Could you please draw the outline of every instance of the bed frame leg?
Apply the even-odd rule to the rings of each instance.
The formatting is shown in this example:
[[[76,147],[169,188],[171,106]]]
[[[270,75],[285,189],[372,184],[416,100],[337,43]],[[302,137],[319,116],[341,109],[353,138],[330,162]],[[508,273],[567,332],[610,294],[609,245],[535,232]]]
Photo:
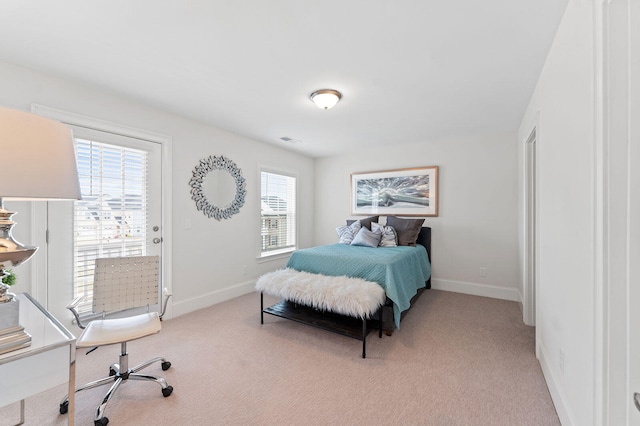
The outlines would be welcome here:
[[[367,326],[367,320],[365,316],[363,319],[363,328],[362,333],[363,331],[362,338],[363,343],[362,354],[362,358],[366,358],[366,333],[367,329],[366,324]]]
[[[261,324],[264,324],[264,311],[263,304],[264,306],[263,297],[263,292],[261,292],[260,295],[260,306],[261,320]]]

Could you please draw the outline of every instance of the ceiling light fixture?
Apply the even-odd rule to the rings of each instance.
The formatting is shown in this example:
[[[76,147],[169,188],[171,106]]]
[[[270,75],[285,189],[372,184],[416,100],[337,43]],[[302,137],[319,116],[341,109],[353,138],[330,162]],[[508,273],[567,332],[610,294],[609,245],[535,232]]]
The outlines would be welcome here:
[[[310,95],[310,99],[321,109],[327,110],[335,106],[342,96],[342,94],[336,90],[330,89],[322,89],[314,92]]]

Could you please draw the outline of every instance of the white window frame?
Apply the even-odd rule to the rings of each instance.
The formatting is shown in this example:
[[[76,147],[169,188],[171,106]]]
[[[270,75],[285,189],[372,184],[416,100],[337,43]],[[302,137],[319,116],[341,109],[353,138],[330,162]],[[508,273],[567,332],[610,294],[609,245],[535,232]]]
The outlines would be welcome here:
[[[258,262],[272,260],[289,257],[290,253],[298,249],[299,243],[299,188],[300,186],[298,173],[290,170],[285,170],[278,168],[266,166],[259,166],[257,179],[258,177],[259,186],[258,201],[260,206],[262,202],[262,181],[261,176],[263,172],[275,174],[294,178],[296,186],[295,191],[295,238],[294,245],[295,246],[266,252],[262,252],[262,214],[260,214],[259,227],[259,234],[257,252],[257,256]]]

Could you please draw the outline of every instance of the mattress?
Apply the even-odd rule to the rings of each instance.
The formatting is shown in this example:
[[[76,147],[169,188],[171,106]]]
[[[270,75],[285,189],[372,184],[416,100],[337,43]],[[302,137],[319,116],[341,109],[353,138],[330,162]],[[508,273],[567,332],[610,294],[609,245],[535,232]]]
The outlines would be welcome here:
[[[413,247],[408,246],[388,247],[378,247],[374,248],[341,244],[333,244],[294,251],[285,267],[292,269],[330,276],[340,276],[355,277],[375,282],[384,288],[387,297],[393,304],[395,326],[400,329],[400,318],[402,313],[410,307],[410,301],[420,288],[424,287],[431,274],[431,267],[426,248],[420,245]]]

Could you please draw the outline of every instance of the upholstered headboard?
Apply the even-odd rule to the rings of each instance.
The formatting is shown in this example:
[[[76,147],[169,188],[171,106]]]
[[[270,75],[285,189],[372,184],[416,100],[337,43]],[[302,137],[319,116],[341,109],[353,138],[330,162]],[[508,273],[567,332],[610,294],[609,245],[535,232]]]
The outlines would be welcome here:
[[[432,262],[431,249],[431,227],[422,227],[417,240],[417,244],[424,246],[426,248],[430,263]],[[426,283],[426,288],[431,288],[431,276]]]

